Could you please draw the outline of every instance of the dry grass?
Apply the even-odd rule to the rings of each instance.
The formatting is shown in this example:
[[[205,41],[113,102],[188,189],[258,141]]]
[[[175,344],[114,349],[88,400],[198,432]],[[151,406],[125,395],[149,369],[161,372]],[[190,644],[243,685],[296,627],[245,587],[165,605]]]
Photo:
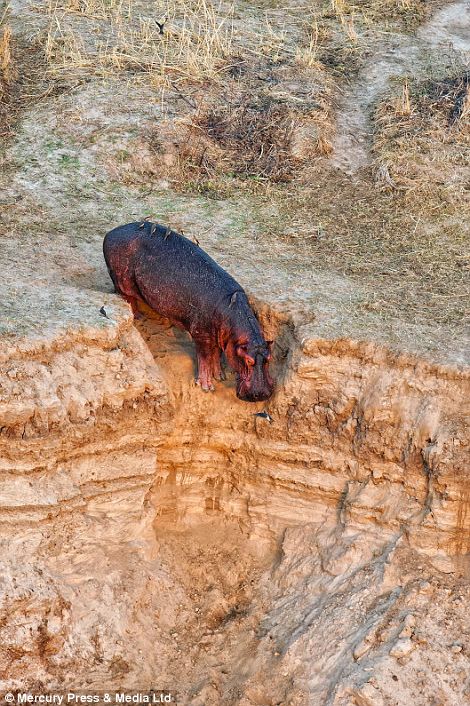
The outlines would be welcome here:
[[[336,60],[334,54],[339,51],[344,55],[339,61],[350,67],[354,65],[358,36],[353,12],[345,13],[346,5],[339,0],[334,11],[340,37],[330,45],[331,31],[316,8],[308,10],[309,20],[295,14],[284,21],[275,12],[249,16],[247,20],[235,20],[233,5],[219,3],[215,0],[169,0],[164,11],[159,12],[150,5],[134,5],[134,0],[48,0],[47,10],[49,25],[44,43],[51,73],[56,76],[82,78],[91,75],[104,77],[124,71],[149,78],[154,85],[169,85],[168,79],[199,81],[223,79],[233,56],[240,52],[255,61],[264,56],[272,65],[283,63],[320,71],[324,55],[328,69]],[[304,37],[300,39],[298,30],[304,26]],[[158,23],[165,21],[163,32]]]
[[[321,0],[312,5],[310,18],[304,31],[305,38],[298,50],[299,63],[305,66],[323,67],[336,81],[351,80],[357,75],[372,52],[380,47],[384,39],[384,31],[405,32],[416,29],[430,14],[437,5],[442,4],[442,0],[351,0]]]
[[[378,163],[386,165],[392,181],[412,199],[425,199],[430,208],[443,201],[454,205],[468,194],[470,135],[470,122],[467,118],[469,101],[469,72],[465,71],[453,76],[410,84],[408,79],[397,83],[393,92],[378,105],[375,115],[376,129],[374,148]]]
[[[402,32],[412,32],[438,9],[446,0],[350,0],[322,0],[314,5],[314,14],[318,24],[320,37],[316,49],[316,56],[333,75],[350,78],[354,76],[360,68],[364,56],[368,56],[374,45],[379,46],[383,38],[383,31]]]
[[[412,107],[411,103],[409,82],[406,77],[403,81],[401,93],[393,100],[394,106],[394,112],[396,116],[401,117],[409,117],[412,113]]]
[[[167,102],[178,98],[180,115],[176,120],[173,116],[160,122],[157,128],[149,123],[106,163],[110,178],[126,184],[151,184],[162,180],[173,187],[175,191],[185,193],[200,193],[217,198],[231,196],[242,191],[265,195],[275,186],[293,181],[312,158],[331,153],[331,143],[321,132],[325,114],[317,102],[312,111],[308,105],[301,109],[295,95],[289,101],[289,95],[279,90],[273,95],[265,89],[248,91],[239,86],[238,79],[247,69],[242,61],[242,66],[234,63],[233,68],[236,79],[217,92],[212,86],[210,91],[197,87],[173,92],[172,98],[167,94]],[[247,81],[254,80],[251,73]]]
[[[114,16],[126,16],[131,17],[132,5],[132,0],[47,0],[47,10],[49,14],[62,13],[70,13],[98,19],[103,19]]]
[[[259,190],[262,185],[284,183],[292,179],[301,160],[293,151],[293,139],[297,116],[290,106],[269,96],[254,97],[244,92],[235,97],[213,100],[208,104],[200,106],[174,129],[172,144],[178,146],[170,167],[166,172],[176,190],[218,195],[226,195],[237,189]],[[164,163],[166,146],[161,141],[161,130],[152,132],[148,140],[152,152]]]
[[[414,31],[446,0],[350,0],[322,0],[314,5],[313,16],[317,26],[317,40],[314,44],[314,57],[337,79],[352,79],[359,71],[375,46],[379,48],[384,37],[383,31],[402,32]]]
[[[25,109],[29,109],[35,102],[54,92],[60,92],[62,86],[58,83],[52,87],[45,76],[46,69],[44,51],[37,41],[24,32],[13,33],[9,19],[10,15],[9,6],[0,15],[0,139],[9,140],[14,133],[14,128],[19,116]]]
[[[14,74],[12,54],[12,49],[11,28],[7,25],[0,29],[1,34],[0,37],[0,97],[4,94],[12,80]]]
[[[296,62],[301,66],[307,68],[319,67],[319,59],[318,55],[319,51],[320,31],[320,27],[317,18],[314,16],[308,24],[306,32],[306,41],[298,47],[296,53]]]
[[[192,161],[198,164],[203,163],[206,150],[206,138],[219,150],[224,154],[222,159],[224,171],[243,177],[255,177],[281,183],[290,180],[294,171],[296,160],[292,157],[291,146],[294,124],[294,116],[286,104],[279,104],[269,99],[259,100],[242,97],[238,102],[201,112],[193,118],[190,126],[187,144],[190,151]]]
[[[431,0],[355,0],[352,4],[355,13],[364,21],[368,24],[384,24],[398,26],[406,30],[414,29],[428,17],[435,8],[438,2]],[[351,6],[347,9],[351,13]]]
[[[271,196],[271,203],[276,205],[276,217],[270,217],[271,204],[265,215],[266,226],[273,235],[296,243],[317,270],[338,274],[357,284],[363,298],[359,307],[364,316],[375,312],[387,319],[419,325],[445,326],[461,335],[470,316],[470,247],[468,226],[469,214],[461,200],[453,206],[445,203],[431,205],[419,198],[412,201],[398,190],[374,188],[370,181],[360,180],[355,182],[323,167],[313,169],[306,179],[303,188],[297,184]]]
[[[193,191],[224,195],[238,188],[260,191],[263,184],[285,183],[294,177],[298,165],[308,157],[330,153],[333,115],[332,82],[316,57],[316,44],[323,38],[312,14],[310,24],[300,13],[284,26],[279,12],[251,13],[246,18],[232,17],[232,5],[219,5],[208,0],[171,0],[161,16],[150,3],[133,4],[134,0],[49,0],[47,14],[49,23],[45,46],[51,76],[74,82],[94,77],[133,78],[158,88],[162,106],[177,106],[178,120],[164,118],[165,128],[152,133],[151,126],[145,125],[135,143],[121,151],[131,154],[108,164],[111,176],[126,183],[152,181],[159,177],[168,181],[179,191]],[[299,34],[308,25],[306,43],[299,42]],[[158,27],[166,20],[162,30]]]
[[[280,195],[277,211],[286,215],[280,224],[272,220],[269,229],[281,237],[294,238],[304,246],[317,267],[344,275],[356,282],[364,294],[363,312],[378,312],[389,318],[438,327],[447,326],[460,336],[470,315],[470,201],[469,197],[470,169],[469,72],[458,70],[455,74],[421,82],[410,79],[397,80],[389,94],[377,107],[375,115],[376,188],[367,177],[354,182],[320,165],[303,174],[303,188],[297,183]]]
[[[165,17],[155,13],[145,15],[134,9],[131,0],[66,0],[60,4],[48,6],[50,19],[45,45],[50,72],[55,76],[72,75],[78,78],[93,75],[106,77],[124,71],[145,75],[154,84],[165,83],[170,76],[173,80],[186,79],[199,81],[215,77],[221,69],[223,62],[232,52],[232,12],[205,0],[171,0],[165,9]]]
[[[336,79],[340,77],[352,78],[360,69],[362,52],[370,43],[370,37],[365,44],[361,37],[363,28],[355,7],[350,6],[343,0],[331,0],[315,6],[305,32],[306,37],[299,51],[299,62],[306,66],[315,65],[324,69]],[[304,54],[307,60],[303,59]]]
[[[316,148],[319,155],[324,156],[328,156],[332,153],[333,149],[332,144],[325,136],[320,135],[317,141],[317,146]]]
[[[331,0],[331,11],[328,7],[324,12],[325,17],[331,16],[331,12],[336,17],[346,37],[352,41],[356,41],[358,37],[355,25],[355,7],[349,4],[344,0]]]
[[[11,93],[12,85],[17,75],[15,64],[13,59],[12,36],[10,25],[5,24],[3,25],[0,19],[0,136],[8,135],[10,124],[12,120]]]
[[[314,12],[305,42],[297,42],[296,26],[305,23],[302,17],[290,19],[284,24],[275,13],[272,17],[267,12],[235,22],[233,5],[216,0],[169,0],[160,13],[149,4],[134,5],[134,0],[48,0],[48,5],[41,9],[49,15],[49,28],[44,42],[51,72],[55,75],[73,75],[80,78],[89,75],[107,76],[120,70],[146,75],[155,84],[168,84],[167,78],[200,81],[222,77],[232,56],[241,51],[255,61],[261,57],[268,58],[271,63],[298,63],[303,67],[320,67],[315,52],[323,31],[316,24]],[[356,35],[350,19],[344,19],[345,33],[351,37]]]
[[[252,15],[246,20],[234,19],[232,5],[217,4],[218,0],[169,0],[162,17],[151,4],[134,5],[134,0],[50,0],[47,9],[49,23],[45,46],[50,75],[79,81],[90,76],[106,77],[124,73],[172,93],[179,90],[186,93],[183,83],[203,84],[209,100],[200,103],[181,140],[181,132],[176,136],[179,146],[176,166],[171,160],[169,179],[180,190],[208,190],[227,194],[227,178],[239,180],[242,187],[290,181],[299,161],[298,153],[306,150],[323,156],[329,154],[332,128],[332,87],[323,66],[317,57],[317,44],[326,40],[312,13],[304,42],[299,42],[299,27],[305,27],[305,19],[300,17],[284,25],[276,12]],[[247,99],[252,84],[255,95],[261,96],[259,102]],[[294,128],[302,127],[300,137],[292,147]],[[319,127],[312,140],[313,130],[303,129],[310,122]],[[167,148],[150,145],[157,157]],[[277,98],[264,88],[270,85],[276,86]],[[222,83],[231,87],[220,100]],[[296,85],[305,77],[305,82],[292,90],[287,85]],[[260,81],[273,81],[260,87]],[[354,36],[350,25],[346,32]]]

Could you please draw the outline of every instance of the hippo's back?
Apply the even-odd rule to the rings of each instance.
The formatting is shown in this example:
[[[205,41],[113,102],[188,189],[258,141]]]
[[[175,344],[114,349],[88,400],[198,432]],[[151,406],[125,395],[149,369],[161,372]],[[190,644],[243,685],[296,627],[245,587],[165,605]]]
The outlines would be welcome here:
[[[195,317],[199,319],[211,318],[218,304],[228,300],[233,292],[242,290],[241,286],[203,250],[186,238],[162,226],[146,222],[134,222],[114,229],[106,235],[103,246],[104,254],[111,276],[118,290],[132,296],[126,288],[135,287],[135,296],[140,298],[156,311],[188,327]]]

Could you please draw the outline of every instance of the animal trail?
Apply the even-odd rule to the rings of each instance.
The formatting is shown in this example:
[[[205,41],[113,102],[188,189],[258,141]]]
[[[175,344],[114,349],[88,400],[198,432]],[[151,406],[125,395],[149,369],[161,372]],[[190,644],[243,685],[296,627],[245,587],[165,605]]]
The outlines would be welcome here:
[[[372,125],[370,119],[371,108],[387,87],[392,76],[415,75],[426,67],[426,56],[438,47],[464,53],[470,52],[470,2],[466,1],[454,3],[436,13],[414,36],[396,35],[386,50],[382,50],[371,57],[355,82],[344,94],[338,110],[333,150],[330,160],[332,165],[351,175],[369,164],[371,160]]]

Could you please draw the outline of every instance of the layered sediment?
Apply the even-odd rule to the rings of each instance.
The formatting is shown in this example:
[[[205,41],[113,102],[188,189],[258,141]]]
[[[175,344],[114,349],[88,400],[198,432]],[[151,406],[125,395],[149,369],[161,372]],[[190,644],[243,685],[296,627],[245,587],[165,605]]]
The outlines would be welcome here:
[[[133,323],[126,305],[115,299],[105,326],[89,327],[47,341],[14,343],[3,349],[1,417],[1,497],[2,584],[0,668],[3,688],[176,688],[182,703],[403,704],[428,704],[426,689],[438,679],[444,704],[462,703],[468,689],[466,653],[470,646],[465,604],[470,569],[468,371],[396,354],[376,344],[312,338],[288,317],[260,305],[259,310],[267,336],[275,338],[276,396],[266,405],[250,405],[235,398],[233,378],[207,395],[193,384],[194,358],[190,337],[156,318]],[[273,422],[254,414],[266,408]]]

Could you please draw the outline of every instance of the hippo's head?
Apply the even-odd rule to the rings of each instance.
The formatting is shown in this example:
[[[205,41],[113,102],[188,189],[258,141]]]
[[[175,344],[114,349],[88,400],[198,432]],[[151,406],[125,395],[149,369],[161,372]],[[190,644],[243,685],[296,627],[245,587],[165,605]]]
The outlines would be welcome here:
[[[272,341],[262,341],[255,344],[244,338],[230,342],[225,351],[228,362],[236,373],[236,394],[239,399],[250,402],[256,402],[266,400],[273,394],[274,384],[269,372],[268,368],[271,357],[271,349]]]

